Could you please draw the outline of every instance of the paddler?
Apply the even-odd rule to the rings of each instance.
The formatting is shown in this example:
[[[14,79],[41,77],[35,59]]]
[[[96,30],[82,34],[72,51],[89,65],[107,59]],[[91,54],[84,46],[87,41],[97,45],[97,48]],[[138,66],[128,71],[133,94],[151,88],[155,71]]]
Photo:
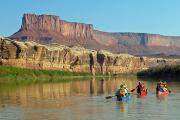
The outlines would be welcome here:
[[[136,86],[137,90],[137,93],[140,94],[142,89],[142,85],[143,86],[141,82],[139,82],[137,88]]]
[[[161,79],[157,84],[156,91],[158,91],[156,92],[161,91],[162,83]]]
[[[144,84],[140,82],[138,82],[138,84],[135,89],[131,90],[131,92],[135,92],[134,91],[137,87],[137,93],[140,94],[142,90],[143,91],[146,91],[147,93],[147,89],[146,89]]]
[[[167,82],[165,81],[162,82],[161,80],[157,83],[157,87],[156,90],[159,91],[163,92],[168,91],[167,84]]]
[[[162,86],[163,91],[168,91],[167,84],[167,82],[165,81],[162,82],[163,88]]]
[[[128,95],[129,92],[126,84],[121,84],[119,88],[116,92],[115,95],[118,97],[122,97]]]

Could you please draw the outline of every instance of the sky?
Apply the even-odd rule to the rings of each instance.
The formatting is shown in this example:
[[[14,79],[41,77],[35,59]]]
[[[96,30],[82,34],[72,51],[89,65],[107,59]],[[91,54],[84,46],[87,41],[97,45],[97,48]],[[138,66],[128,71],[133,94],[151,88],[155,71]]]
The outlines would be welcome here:
[[[0,36],[9,36],[18,31],[21,25],[22,17],[24,13],[44,14],[60,16],[60,18],[67,21],[84,23],[93,24],[95,29],[102,31],[111,32],[131,32],[148,33],[152,33],[165,35],[180,36],[180,0],[1,0],[0,15]]]

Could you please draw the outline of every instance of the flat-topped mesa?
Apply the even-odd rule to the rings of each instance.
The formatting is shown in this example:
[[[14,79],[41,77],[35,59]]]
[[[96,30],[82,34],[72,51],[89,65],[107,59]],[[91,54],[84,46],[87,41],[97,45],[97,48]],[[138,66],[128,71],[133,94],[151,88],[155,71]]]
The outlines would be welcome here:
[[[22,24],[20,30],[9,37],[9,38],[14,39],[21,41],[33,41],[35,42],[44,44],[57,43],[69,46],[76,45],[80,45],[86,48],[98,50],[103,49],[109,50],[109,51],[117,53],[127,53],[135,55],[148,55],[157,54],[176,55],[180,55],[180,36],[166,36],[155,34],[142,33],[122,32],[113,32],[115,33],[108,32],[104,32],[93,29],[93,25],[73,22],[69,22],[62,20],[58,16],[48,15],[47,15],[24,14],[22,21]]]
[[[30,32],[36,32],[40,33],[41,32],[46,33],[44,32],[51,33],[53,37],[53,33],[57,33],[65,37],[76,38],[84,38],[82,39],[88,38],[92,38],[93,26],[94,25],[88,24],[78,23],[68,22],[61,20],[58,16],[48,15],[42,15],[28,14],[24,14],[22,21],[22,25],[19,31]],[[29,36],[31,36],[30,33]]]
[[[22,25],[20,31],[49,31],[60,32],[60,20],[58,16],[42,15],[39,16],[34,14],[24,14],[23,18],[22,19]]]

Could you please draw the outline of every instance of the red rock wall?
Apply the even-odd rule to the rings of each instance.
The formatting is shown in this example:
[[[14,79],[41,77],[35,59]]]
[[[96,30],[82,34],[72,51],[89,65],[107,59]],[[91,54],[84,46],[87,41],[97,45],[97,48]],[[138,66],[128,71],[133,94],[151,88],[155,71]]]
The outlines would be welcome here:
[[[103,49],[110,50],[108,51],[119,53],[126,53],[136,55],[148,55],[157,54],[176,55],[180,55],[180,37],[158,35],[158,34],[136,33],[127,32],[125,33],[121,32],[121,33],[116,32],[116,33],[103,32],[95,30],[94,30],[92,25],[90,24],[85,24],[72,22],[68,22],[60,19],[58,16],[46,15],[25,14],[23,17],[22,21],[22,25],[19,31],[12,35],[10,38],[18,40],[23,41],[29,40],[44,44],[58,43],[70,46],[75,45],[80,45],[86,48],[98,50]]]
[[[58,16],[44,15],[38,15],[40,16],[33,14],[25,14],[23,17],[22,21],[22,25],[20,31],[36,31],[41,32],[39,31],[46,32],[56,32],[66,37],[70,37],[75,38],[79,37],[84,38],[92,38],[93,26],[89,24],[75,23],[68,22],[61,20],[60,19]]]

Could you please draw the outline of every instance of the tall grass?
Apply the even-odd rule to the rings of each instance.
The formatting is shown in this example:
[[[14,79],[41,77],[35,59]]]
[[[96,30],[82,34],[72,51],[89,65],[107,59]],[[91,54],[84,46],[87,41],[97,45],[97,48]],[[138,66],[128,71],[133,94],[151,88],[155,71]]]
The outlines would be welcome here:
[[[151,68],[147,70],[142,71],[137,73],[137,76],[141,77],[139,76],[148,77],[180,77],[180,65],[167,65],[165,66]]]
[[[8,66],[0,66],[0,76],[1,78],[14,79],[21,79],[25,80],[26,79],[30,80],[31,78],[31,80],[38,79],[58,79],[64,77],[71,76],[69,77],[76,76],[90,76],[90,74],[89,73],[85,73],[69,72],[57,70],[37,70],[29,69],[19,68]]]

